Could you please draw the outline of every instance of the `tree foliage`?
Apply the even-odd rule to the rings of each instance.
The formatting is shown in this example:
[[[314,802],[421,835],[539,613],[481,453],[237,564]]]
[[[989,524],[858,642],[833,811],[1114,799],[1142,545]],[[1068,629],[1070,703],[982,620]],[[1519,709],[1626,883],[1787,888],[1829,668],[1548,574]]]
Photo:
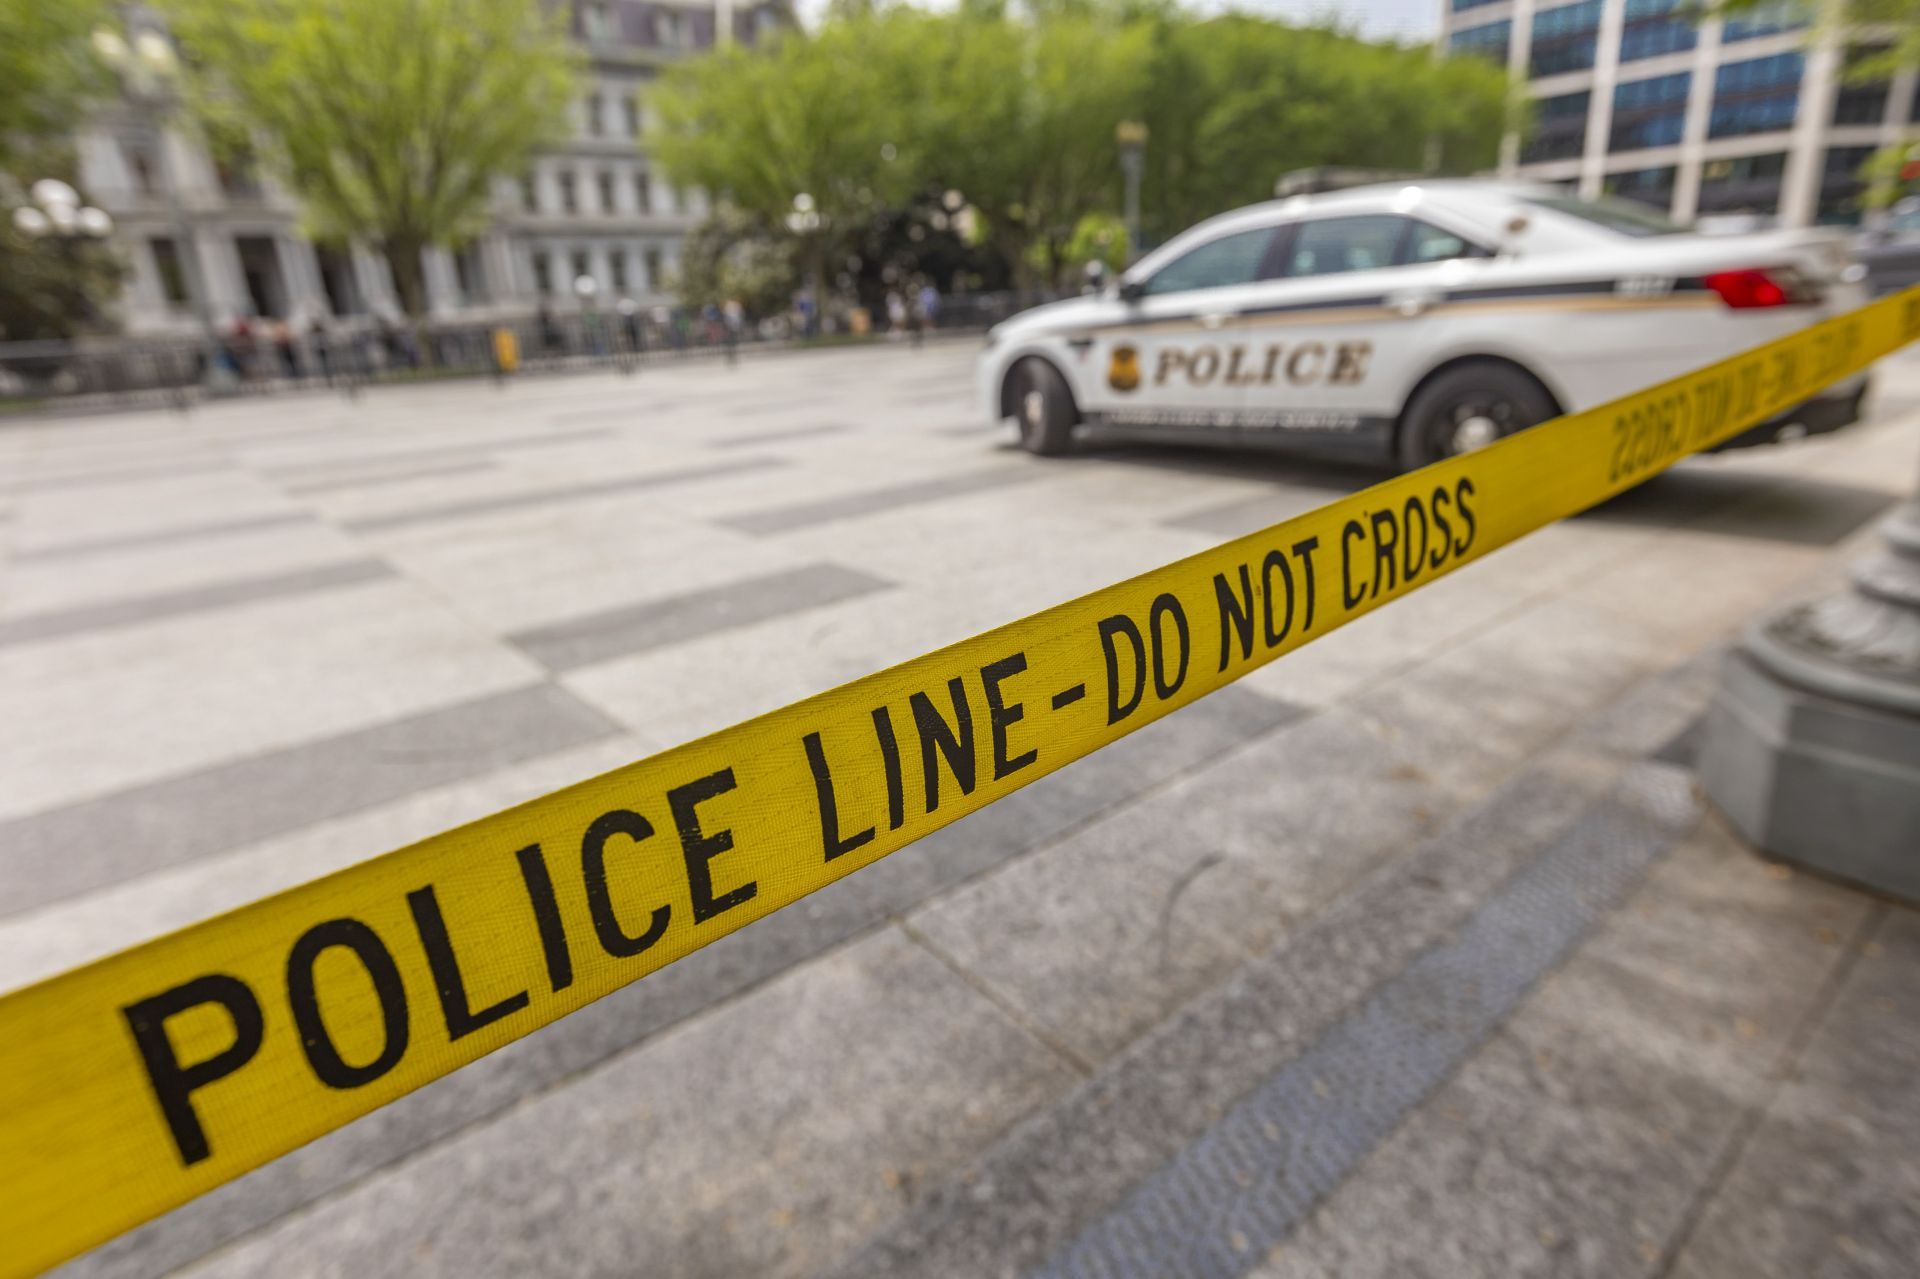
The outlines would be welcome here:
[[[1331,28],[1294,26],[1244,15],[1199,19],[1159,0],[1029,0],[1016,11],[1002,0],[967,0],[943,13],[851,1],[834,5],[817,33],[791,32],[765,46],[721,51],[676,67],[656,92],[655,155],[677,181],[697,185],[776,228],[794,224],[816,269],[857,238],[860,227],[913,200],[953,189],[963,193],[995,255],[1023,282],[1057,282],[1080,253],[1069,250],[1082,219],[1119,210],[1123,191],[1114,130],[1124,120],[1149,126],[1142,213],[1149,239],[1164,238],[1213,213],[1268,197],[1281,172],[1322,163],[1466,173],[1492,164],[1508,113],[1505,73],[1474,59],[1435,60],[1428,47],[1373,43]],[[818,208],[817,225],[789,216],[802,193]]]
[[[70,132],[85,102],[108,86],[105,69],[93,55],[87,41],[93,29],[107,14],[106,0],[0,0],[0,170],[11,171],[34,144]]]
[[[417,317],[425,306],[420,252],[428,246],[458,244],[483,226],[495,179],[520,172],[534,147],[559,134],[573,89],[575,56],[565,38],[564,8],[533,0],[163,0],[163,6],[194,67],[190,100],[212,139],[255,138],[266,162],[301,198],[316,239],[366,239],[387,257],[403,307]]]

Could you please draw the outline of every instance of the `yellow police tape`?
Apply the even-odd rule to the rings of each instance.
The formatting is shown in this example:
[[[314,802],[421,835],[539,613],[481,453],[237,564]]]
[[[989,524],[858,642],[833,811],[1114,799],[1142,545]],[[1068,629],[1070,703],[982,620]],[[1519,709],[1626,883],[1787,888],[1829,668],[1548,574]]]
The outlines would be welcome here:
[[[1679,459],[1770,417],[1920,335],[1920,289],[1835,318],[1717,365],[1343,498],[1312,512],[1,998],[0,1002],[0,1273],[22,1275],[56,1263],[349,1122],[909,843],[1518,537],[1627,489]]]

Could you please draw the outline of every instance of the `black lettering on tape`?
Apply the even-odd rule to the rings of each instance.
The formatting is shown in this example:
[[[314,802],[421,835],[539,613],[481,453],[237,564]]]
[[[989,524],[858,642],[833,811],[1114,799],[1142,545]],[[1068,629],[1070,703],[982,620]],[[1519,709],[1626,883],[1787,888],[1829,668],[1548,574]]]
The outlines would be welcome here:
[[[715,896],[712,883],[712,860],[735,847],[731,830],[704,832],[696,809],[699,804],[735,789],[735,778],[730,767],[667,791],[667,798],[682,846],[690,891],[693,919],[697,925],[755,898],[758,883],[750,881]]]
[[[1262,590],[1263,602],[1262,629],[1266,647],[1270,649],[1278,646],[1291,630],[1295,608],[1295,585],[1291,569],[1282,553],[1276,548],[1267,553],[1262,562]],[[1275,597],[1284,592],[1285,610],[1278,625],[1275,624]],[[1282,592],[1276,592],[1273,579],[1276,571],[1281,578]]]
[[[1471,478],[1463,476],[1455,485],[1455,504],[1465,525],[1463,536],[1455,541],[1454,548],[1456,554],[1464,555],[1471,547],[1477,530],[1477,521],[1466,499],[1477,492]]]
[[[921,746],[925,809],[929,815],[939,807],[939,759],[944,758],[962,794],[971,794],[975,787],[975,752],[971,712],[963,679],[956,676],[948,681],[948,690],[955,717],[953,726],[947,723],[924,692],[913,692],[909,702]]]
[[[365,1086],[390,1071],[402,1058],[409,1043],[409,1012],[399,970],[388,948],[371,927],[357,919],[345,917],[318,924],[304,932],[290,950],[286,968],[287,997],[310,1067],[323,1085],[342,1090]],[[363,1066],[350,1065],[339,1055],[319,1007],[315,985],[315,966],[321,954],[336,947],[351,951],[368,974],[382,1011],[383,1045],[379,1055]]]
[[[432,974],[450,1041],[455,1041],[528,1006],[530,993],[523,990],[475,1013],[470,1006],[464,980],[435,891],[430,884],[407,894],[407,900]]]
[[[640,954],[656,943],[664,933],[670,920],[670,905],[661,905],[652,911],[647,928],[637,936],[628,935],[622,926],[611,899],[606,869],[606,843],[615,836],[624,836],[637,845],[655,834],[652,824],[638,813],[625,810],[613,810],[596,817],[583,836],[581,848],[582,875],[597,939],[603,951],[612,958],[626,958]]]
[[[881,749],[888,796],[889,828],[895,830],[900,829],[904,823],[904,796],[902,763],[896,735],[892,723],[889,709],[883,705],[872,710],[872,718],[878,743]]]
[[[1382,590],[1382,577],[1385,581],[1384,589],[1390,592],[1397,586],[1396,559],[1395,551],[1398,543],[1398,526],[1394,512],[1390,509],[1371,512],[1370,517],[1374,547],[1374,564],[1370,598],[1377,598]]]
[[[532,909],[549,978],[550,989],[556,993],[572,985],[573,971],[569,945],[550,874],[540,845],[536,843],[521,849],[516,855]]]
[[[814,781],[823,846],[823,861],[829,862],[872,841],[876,833],[875,828],[870,826],[849,836],[841,836],[835,790],[830,770],[819,733],[808,733],[802,740]]]
[[[1430,540],[1429,526],[1427,512],[1417,493],[1406,498],[1401,514],[1401,532],[1403,548],[1403,579],[1410,584],[1419,577],[1424,568]],[[1418,527],[1418,545],[1413,541],[1416,516]]]
[[[1315,569],[1312,557],[1318,546],[1317,536],[1310,536],[1292,544],[1291,551],[1301,563],[1304,588],[1305,605],[1302,626],[1303,632],[1312,630],[1315,608]]]
[[[1436,486],[1429,495],[1433,513],[1434,529],[1437,535],[1437,543],[1429,557],[1428,563],[1430,568],[1437,570],[1445,563],[1451,548],[1452,526],[1445,512],[1451,501],[1451,496],[1445,488]]]
[[[184,1166],[209,1158],[210,1146],[191,1097],[196,1090],[234,1073],[254,1057],[264,1041],[264,1018],[257,998],[246,982],[226,974],[208,974],[122,1008],[159,1106]],[[232,1043],[199,1063],[182,1064],[166,1029],[166,1020],[191,1008],[215,1004],[225,1010],[233,1026]]]
[[[989,711],[989,721],[993,753],[993,779],[998,781],[1037,761],[1037,748],[1028,750],[1015,758],[1008,758],[1008,729],[1024,717],[1024,704],[1019,702],[1006,704],[1001,686],[1002,682],[1026,670],[1027,664],[1024,653],[1016,653],[980,668],[982,683]]]
[[[1149,627],[1152,639],[1154,683],[1157,699],[1164,700],[1171,698],[1184,683],[1189,663],[1190,641],[1188,622],[1178,598],[1170,593],[1162,593],[1153,600],[1149,613]],[[1167,656],[1162,618],[1172,618],[1178,642],[1178,666],[1170,677],[1167,671]]]
[[[1237,596],[1224,573],[1216,573],[1213,579],[1219,615],[1220,645],[1218,671],[1226,671],[1231,659],[1233,639],[1238,636],[1241,660],[1250,659],[1253,647],[1253,589],[1249,569],[1244,563],[1238,566],[1239,590]],[[1275,641],[1271,636],[1271,585],[1263,568],[1263,583],[1266,595],[1267,643],[1270,648]],[[1266,561],[1269,567],[1278,552],[1270,552]]]
[[[1107,675],[1108,709],[1108,725],[1115,724],[1131,715],[1138,707],[1144,694],[1146,682],[1146,649],[1139,630],[1131,619],[1120,613],[1100,620],[1097,628],[1101,642]],[[1132,692],[1123,702],[1120,695],[1120,678],[1119,661],[1114,642],[1116,636],[1124,636],[1132,649]]]
[[[1341,540],[1342,582],[1342,598],[1344,607],[1349,610],[1355,608],[1365,597],[1365,589],[1355,590],[1351,575],[1353,560],[1352,542],[1365,539],[1366,530],[1358,519],[1349,519],[1343,524]]]

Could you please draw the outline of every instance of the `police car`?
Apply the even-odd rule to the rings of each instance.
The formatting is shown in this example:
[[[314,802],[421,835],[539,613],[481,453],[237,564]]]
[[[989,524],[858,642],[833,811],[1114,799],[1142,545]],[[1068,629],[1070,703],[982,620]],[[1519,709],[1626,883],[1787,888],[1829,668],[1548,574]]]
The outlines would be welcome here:
[[[1579,199],[1557,188],[1482,181],[1440,180],[1385,184],[1266,202],[1205,221],[1142,259],[1110,289],[1023,312],[992,329],[979,368],[979,393],[991,416],[1016,422],[1023,446],[1044,456],[1065,453],[1081,440],[1101,437],[1268,445],[1417,466],[1475,448],[1560,414],[1582,410],[1729,356],[1867,301],[1863,277],[1840,233],[1816,228],[1733,236],[1693,235],[1635,203]],[[1830,431],[1858,419],[1865,376],[1846,381],[1737,442],[1762,443],[1787,433]]]

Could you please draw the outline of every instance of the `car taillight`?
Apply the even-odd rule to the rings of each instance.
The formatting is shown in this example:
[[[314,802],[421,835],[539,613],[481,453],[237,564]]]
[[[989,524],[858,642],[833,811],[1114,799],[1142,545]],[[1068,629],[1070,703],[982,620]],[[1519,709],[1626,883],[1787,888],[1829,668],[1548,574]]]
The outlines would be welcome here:
[[[1817,291],[1811,288],[1794,272],[1784,270],[1740,269],[1705,274],[1702,278],[1704,284],[1719,296],[1728,307],[1735,309],[1758,309],[1810,303],[1818,300]]]

